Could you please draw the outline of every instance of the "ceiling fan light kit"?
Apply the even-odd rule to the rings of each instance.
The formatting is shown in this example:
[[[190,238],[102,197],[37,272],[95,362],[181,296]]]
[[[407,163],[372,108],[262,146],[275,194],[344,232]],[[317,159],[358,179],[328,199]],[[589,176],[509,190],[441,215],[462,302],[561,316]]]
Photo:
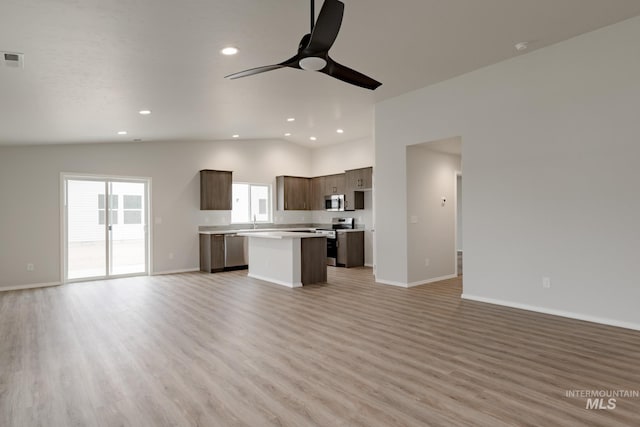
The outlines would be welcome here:
[[[371,90],[375,90],[381,83],[361,73],[336,62],[328,55],[329,50],[335,42],[341,25],[344,12],[344,3],[338,0],[325,0],[317,19],[314,24],[314,0],[311,0],[311,32],[303,36],[299,44],[298,53],[291,58],[278,64],[271,65],[254,68],[229,75],[225,78],[236,79],[286,67],[321,72],[344,82]]]
[[[299,62],[300,67],[304,70],[311,71],[319,71],[325,68],[328,62],[322,58],[318,57],[305,57],[307,58],[302,58]]]

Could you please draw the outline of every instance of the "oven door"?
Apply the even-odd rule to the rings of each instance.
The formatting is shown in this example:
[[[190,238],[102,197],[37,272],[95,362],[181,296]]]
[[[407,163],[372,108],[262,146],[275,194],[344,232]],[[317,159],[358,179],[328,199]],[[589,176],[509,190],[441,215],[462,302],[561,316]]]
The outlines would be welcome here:
[[[335,237],[333,238],[327,236],[327,253],[326,264],[330,266],[336,266],[337,260],[337,240]]]

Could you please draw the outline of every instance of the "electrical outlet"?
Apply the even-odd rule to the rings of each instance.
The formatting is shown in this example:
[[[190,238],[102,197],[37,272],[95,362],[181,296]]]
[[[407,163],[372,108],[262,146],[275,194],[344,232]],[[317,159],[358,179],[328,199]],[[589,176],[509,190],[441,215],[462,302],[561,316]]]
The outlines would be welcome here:
[[[430,260],[429,258],[425,258],[425,267],[428,267],[430,264]]]
[[[28,263],[26,266],[26,270],[32,272],[30,271],[35,271],[35,265],[32,263]]]
[[[551,288],[551,279],[548,277],[543,277],[542,280],[542,286],[544,289],[548,289]]]

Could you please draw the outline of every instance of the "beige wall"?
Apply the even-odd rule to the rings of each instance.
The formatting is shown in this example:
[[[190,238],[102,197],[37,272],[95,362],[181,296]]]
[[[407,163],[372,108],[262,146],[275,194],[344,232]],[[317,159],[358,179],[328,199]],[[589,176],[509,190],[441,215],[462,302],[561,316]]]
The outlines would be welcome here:
[[[150,177],[152,181],[152,214],[155,219],[161,218],[161,224],[153,224],[153,272],[160,272],[198,268],[198,226],[208,223],[224,223],[228,215],[199,211],[199,169],[218,169],[234,171],[234,180],[271,183],[275,186],[275,176],[282,174],[308,176],[311,169],[311,153],[309,149],[283,141],[256,140],[252,141],[129,143],[123,144],[91,144],[19,147],[0,147],[0,288],[32,284],[58,282],[61,276],[60,265],[61,240],[60,231],[60,172]],[[311,212],[278,213],[280,222],[300,222],[311,221]],[[35,263],[36,271],[26,272],[26,263]]]
[[[378,104],[376,108],[376,198],[374,204],[376,219],[377,279],[408,284],[407,252],[409,236],[396,230],[408,227],[406,146],[461,135],[464,170],[464,297],[539,311],[640,329],[639,290],[636,259],[640,242],[640,198],[635,197],[639,180],[640,136],[640,56],[635,54],[640,36],[640,18],[634,18]],[[551,289],[542,288],[542,277],[551,277]]]
[[[312,167],[311,176],[319,176],[340,173],[350,169],[356,169],[375,165],[375,149],[373,139],[360,139],[342,143],[319,147],[312,150]]]
[[[60,172],[124,176],[150,177],[152,181],[153,272],[169,272],[198,268],[198,248],[197,231],[199,225],[225,225],[230,223],[230,212],[199,211],[199,169],[233,170],[233,181],[272,184],[274,189],[276,175],[313,176],[316,169],[332,173],[373,164],[373,145],[371,140],[360,140],[314,150],[284,141],[274,140],[186,142],[155,142],[108,144],[83,144],[17,147],[13,146],[0,147],[0,272],[0,288],[59,282],[61,274],[60,197]],[[274,223],[328,222],[333,215],[325,212],[276,211],[274,206]],[[372,202],[370,193],[365,200],[366,209],[347,214],[366,227],[367,263],[372,264]],[[35,272],[26,271],[26,263],[35,263]]]

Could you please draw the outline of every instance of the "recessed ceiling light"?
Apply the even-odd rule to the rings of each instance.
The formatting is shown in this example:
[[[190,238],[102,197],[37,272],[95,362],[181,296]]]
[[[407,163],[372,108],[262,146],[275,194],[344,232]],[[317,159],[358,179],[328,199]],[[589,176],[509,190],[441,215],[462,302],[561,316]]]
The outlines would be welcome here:
[[[237,134],[235,134],[231,136],[234,138],[239,138],[239,135]]]
[[[312,141],[316,141],[318,139],[314,136],[311,136],[309,139]]]
[[[291,133],[285,133],[284,136],[286,137],[291,136]]]
[[[291,122],[295,121],[295,118],[291,117],[289,118],[287,118],[288,123],[289,122]]]
[[[118,131],[117,134],[120,135],[127,135],[128,132],[126,131]]]
[[[151,110],[141,110],[140,109],[139,114],[144,115],[149,115],[151,114]]]
[[[225,48],[221,50],[221,53],[228,56],[237,54],[238,53],[238,49],[234,47],[225,47]]]
[[[344,130],[342,129],[337,129],[336,132],[340,134],[343,134],[344,132]]]
[[[529,44],[528,42],[520,42],[516,44],[515,47],[517,51],[523,51],[527,49]]]

